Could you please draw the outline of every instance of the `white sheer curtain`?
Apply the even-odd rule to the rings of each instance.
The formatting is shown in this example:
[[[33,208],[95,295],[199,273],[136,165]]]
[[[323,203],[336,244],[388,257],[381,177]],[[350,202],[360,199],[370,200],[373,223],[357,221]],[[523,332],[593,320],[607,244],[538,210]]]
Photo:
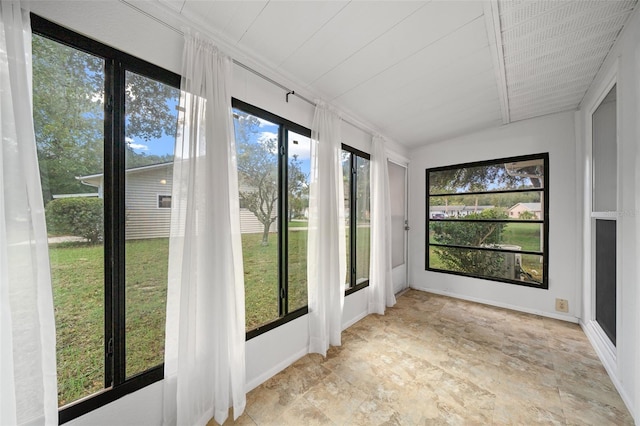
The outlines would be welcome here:
[[[344,300],[344,286],[346,275],[346,256],[344,194],[341,158],[340,118],[323,103],[318,101],[312,125],[311,162],[308,237],[308,263],[307,267],[310,341],[309,352],[325,355],[329,345],[341,345],[342,315]]]
[[[372,140],[371,169],[371,228],[370,242],[371,252],[369,290],[368,297],[369,301],[368,308],[369,313],[385,314],[385,306],[391,307],[396,303],[391,272],[392,266],[391,216],[389,182],[387,158],[384,140],[378,136],[374,136]]]
[[[32,115],[31,76],[31,34],[28,11],[21,10],[20,2],[1,1],[0,6],[0,222],[0,425],[58,424],[56,374],[55,327],[47,238]]]
[[[185,34],[179,122],[174,163],[165,357],[165,424],[204,425],[213,417],[220,425],[227,419],[229,406],[233,405],[235,419],[242,414],[246,405],[245,384],[245,330],[244,283],[241,244],[235,143],[230,92],[232,61],[209,42],[196,35]]]

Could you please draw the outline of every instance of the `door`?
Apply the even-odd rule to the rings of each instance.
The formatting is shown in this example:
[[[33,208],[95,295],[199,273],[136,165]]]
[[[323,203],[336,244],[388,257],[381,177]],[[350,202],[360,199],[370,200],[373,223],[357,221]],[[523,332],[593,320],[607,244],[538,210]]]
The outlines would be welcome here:
[[[394,293],[397,293],[403,289],[408,287],[407,272],[407,233],[408,229],[407,206],[407,170],[405,166],[389,161],[388,162],[388,170],[389,178],[392,227],[392,272],[394,287]]]
[[[616,111],[617,107],[616,85],[614,84],[592,115],[592,205],[591,209],[592,249],[592,282],[594,302],[594,319],[600,329],[609,340],[614,347],[616,345],[617,313],[617,213],[617,115]]]

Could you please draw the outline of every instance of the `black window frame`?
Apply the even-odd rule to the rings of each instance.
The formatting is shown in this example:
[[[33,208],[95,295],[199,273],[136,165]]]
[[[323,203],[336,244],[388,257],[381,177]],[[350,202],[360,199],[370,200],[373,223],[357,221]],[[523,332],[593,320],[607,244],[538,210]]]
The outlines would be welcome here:
[[[349,167],[350,173],[349,192],[350,190],[349,198],[350,208],[349,223],[349,254],[350,260],[349,264],[351,267],[347,274],[347,287],[345,290],[345,296],[349,295],[369,286],[369,279],[360,283],[356,284],[357,274],[357,218],[352,212],[356,212],[357,200],[357,166],[356,168],[357,156],[370,161],[370,154],[367,153],[342,143],[342,150],[350,153],[350,163]]]
[[[300,317],[308,313],[308,304],[289,312],[288,287],[288,221],[281,218],[288,218],[288,199],[287,195],[288,173],[288,131],[292,131],[306,137],[311,137],[311,130],[305,127],[270,112],[236,98],[232,98],[232,108],[239,110],[278,125],[278,199],[277,203],[278,255],[278,310],[279,318],[245,332],[247,341]]]
[[[168,194],[158,194],[157,196],[158,204],[157,204],[159,209],[171,209],[172,195]],[[164,204],[165,204],[167,199],[168,199],[169,206],[163,205]]]
[[[104,323],[104,389],[59,408],[59,423],[62,424],[163,379],[165,367],[163,363],[127,378],[126,374],[125,285],[125,224],[126,218],[125,195],[125,155],[126,151],[125,130],[125,73],[130,71],[179,89],[181,76],[77,33],[32,13],[31,18],[32,33],[100,58],[105,61],[104,153],[104,305],[105,312]]]
[[[426,201],[425,220],[425,270],[449,274],[469,277],[548,290],[549,286],[549,196],[549,153],[534,154],[496,159],[430,168],[426,169],[426,177],[425,197]],[[543,251],[520,251],[505,249],[449,245],[430,242],[429,231],[431,222],[462,222],[470,223],[484,220],[459,218],[432,218],[430,210],[430,198],[446,196],[523,193],[524,192],[541,192],[544,206],[543,218],[532,220],[506,219],[488,219],[483,221],[489,221],[503,223],[535,223],[543,225]],[[474,191],[430,194],[430,173],[451,170],[533,160],[543,160],[544,185],[540,188],[526,189]],[[457,271],[453,271],[430,267],[430,250],[431,246],[441,246],[492,252],[529,254],[542,256],[543,262],[543,282],[539,285],[530,282],[498,277],[483,276]]]

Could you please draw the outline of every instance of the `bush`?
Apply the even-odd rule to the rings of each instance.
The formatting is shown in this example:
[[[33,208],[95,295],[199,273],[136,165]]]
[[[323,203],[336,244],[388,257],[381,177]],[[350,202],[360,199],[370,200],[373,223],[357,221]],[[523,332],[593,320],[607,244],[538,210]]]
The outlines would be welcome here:
[[[434,233],[434,240],[438,243],[442,244],[472,247],[494,247],[502,243],[502,236],[506,223],[502,222],[431,222],[431,228]],[[443,263],[450,270],[469,273],[484,276],[499,276],[502,270],[503,256],[499,253],[450,247],[434,247],[434,250],[438,255]],[[509,217],[502,211],[494,208],[485,210],[479,213],[467,214],[466,219],[477,219],[481,220],[504,219]]]
[[[49,232],[60,234],[83,237],[92,243],[96,243],[102,240],[103,232],[103,200],[99,198],[85,198],[76,197],[68,198],[56,199],[48,203],[46,210],[46,219]]]

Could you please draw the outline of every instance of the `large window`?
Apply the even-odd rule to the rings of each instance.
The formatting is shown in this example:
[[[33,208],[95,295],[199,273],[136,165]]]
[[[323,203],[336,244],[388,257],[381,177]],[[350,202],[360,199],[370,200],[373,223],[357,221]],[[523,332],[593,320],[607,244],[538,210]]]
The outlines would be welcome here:
[[[307,312],[307,237],[310,160],[311,153],[310,130],[260,109],[234,99],[233,108],[237,155],[240,208],[240,224],[243,250],[247,338],[251,338]]]
[[[33,16],[33,105],[36,140],[48,229],[57,340],[58,396],[61,423],[163,378],[166,289],[167,282],[169,209],[159,208],[170,205],[170,197],[161,200],[157,194],[170,194],[173,153],[176,135],[179,76],[132,57]]]
[[[426,269],[548,289],[548,154],[541,154],[426,169],[427,205],[427,242]]]
[[[342,162],[344,186],[345,219],[347,246],[347,274],[345,286],[347,294],[369,285],[370,248],[370,155],[343,144],[342,149]]]

